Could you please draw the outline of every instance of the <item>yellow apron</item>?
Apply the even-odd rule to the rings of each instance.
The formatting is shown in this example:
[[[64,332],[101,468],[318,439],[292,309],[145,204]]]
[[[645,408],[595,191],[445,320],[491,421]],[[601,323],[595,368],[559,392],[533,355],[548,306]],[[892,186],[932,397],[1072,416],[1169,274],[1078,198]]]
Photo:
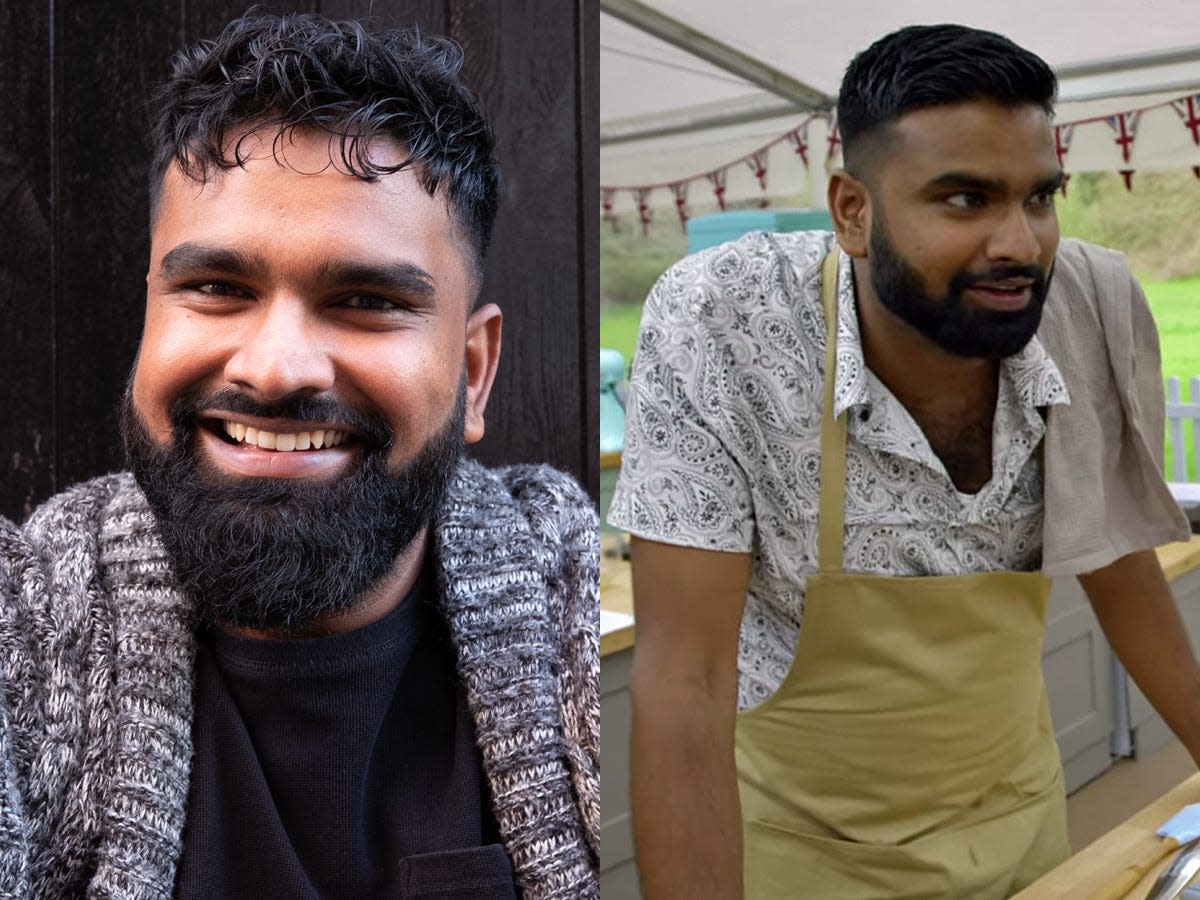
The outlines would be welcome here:
[[[821,449],[818,573],[809,578],[795,659],[781,687],[766,702],[737,716],[736,753],[743,821],[746,900],[787,898],[988,900],[1012,895],[1069,855],[1061,766],[1050,720],[1040,662],[1049,581],[1039,573],[1000,572],[964,576],[884,577],[843,573],[846,417],[832,420],[836,329],[837,249],[827,257],[823,273],[823,298],[828,330]]]

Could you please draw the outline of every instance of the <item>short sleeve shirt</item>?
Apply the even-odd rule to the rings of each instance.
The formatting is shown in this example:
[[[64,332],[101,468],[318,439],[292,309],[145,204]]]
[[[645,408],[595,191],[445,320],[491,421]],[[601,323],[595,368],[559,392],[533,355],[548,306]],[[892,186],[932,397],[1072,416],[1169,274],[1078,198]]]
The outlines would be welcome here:
[[[739,710],[755,706],[776,691],[790,668],[802,618],[805,585],[817,566],[818,481],[826,340],[821,298],[821,263],[835,241],[825,232],[757,233],[683,259],[663,275],[646,301],[628,396],[622,467],[608,516],[610,523],[645,539],[710,550],[752,553],[752,573],[739,638]],[[1037,570],[1041,561],[1042,473],[1039,449],[1045,429],[1039,408],[1069,401],[1062,376],[1037,339],[1002,363],[993,429],[993,475],[977,494],[960,493],[913,417],[864,364],[849,260],[843,257],[839,271],[835,415],[848,410],[845,570],[901,577]]]

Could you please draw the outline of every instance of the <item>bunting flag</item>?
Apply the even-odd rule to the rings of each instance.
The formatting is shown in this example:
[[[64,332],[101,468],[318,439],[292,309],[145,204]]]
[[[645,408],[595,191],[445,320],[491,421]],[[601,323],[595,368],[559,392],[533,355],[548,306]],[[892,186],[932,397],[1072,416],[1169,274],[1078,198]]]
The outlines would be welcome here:
[[[1172,101],[1171,105],[1179,115],[1184,125],[1190,129],[1194,144],[1200,147],[1200,119],[1197,115],[1198,107],[1200,107],[1200,94],[1189,96],[1180,100]]]
[[[708,181],[719,210],[726,211],[731,198],[748,201],[753,194],[752,182],[739,176],[735,188],[727,188],[728,174],[744,163],[757,181],[760,208],[769,206],[767,169],[769,153],[785,141],[792,149],[793,155],[776,157],[775,166],[785,165],[787,159],[796,159],[803,168],[802,177],[809,178],[810,153],[809,124],[819,118],[827,129],[825,156],[827,170],[841,149],[836,110],[811,115],[794,127],[752,152],[706,172],[660,184],[601,187],[603,217],[617,230],[619,218],[615,210],[623,197],[633,198],[643,233],[648,233],[652,218],[651,201],[653,192],[662,188],[673,198],[678,220],[685,229],[692,212],[687,206],[691,182]],[[1133,148],[1144,113],[1160,109],[1170,122],[1169,106],[1174,110],[1181,124],[1190,130],[1191,143],[1181,134],[1170,151],[1178,161],[1171,164],[1183,168],[1190,167],[1200,180],[1200,165],[1191,166],[1200,151],[1200,93],[1194,92],[1139,109],[1053,125],[1055,151],[1060,166],[1064,169],[1062,190],[1065,197],[1071,175],[1065,171],[1069,156],[1076,156],[1080,171],[1094,171],[1109,138],[1120,148],[1120,158],[1116,165],[1099,162],[1099,166],[1119,172],[1127,190],[1132,190],[1136,169],[1131,165]],[[1162,133],[1159,124],[1154,124],[1155,146],[1148,149],[1147,166],[1163,167],[1157,155]],[[796,183],[793,174],[785,170],[777,179],[777,187]]]
[[[651,188],[640,188],[635,191],[639,220],[642,226],[643,236],[648,235],[649,229],[652,219],[652,213],[649,207],[648,201],[652,190]]]
[[[687,180],[670,184],[669,187],[673,195],[682,230],[686,233],[686,224],[689,217],[686,207],[689,182]]]
[[[1115,142],[1120,147],[1123,161],[1128,164],[1131,159],[1132,146],[1135,140],[1138,121],[1140,116],[1140,111],[1121,113],[1108,117],[1104,120],[1117,135]]]
[[[1123,161],[1128,164],[1131,159],[1132,146],[1135,140],[1140,111],[1132,111],[1118,114],[1106,118],[1105,121],[1116,134],[1115,143],[1120,147]],[[1127,191],[1132,191],[1132,180],[1135,170],[1131,168],[1123,168],[1118,170],[1123,180]]]
[[[612,188],[601,188],[602,221],[606,221],[610,223],[614,233],[618,231],[618,220],[613,211],[613,207],[616,190]]]
[[[1060,168],[1065,167],[1066,156],[1069,150],[1075,127],[1073,124],[1056,125],[1054,129],[1056,154]]]
[[[832,110],[826,117],[828,128],[826,162],[829,163],[835,155],[841,142],[837,124],[837,117],[836,110]]]
[[[806,120],[803,124],[787,134],[787,139],[792,146],[796,155],[799,156],[806,169],[808,165],[807,149],[808,150],[807,138],[808,122],[811,120]]]
[[[716,199],[720,210],[725,212],[726,208],[725,196],[727,173],[727,169],[720,169],[707,174],[707,179],[713,186]]]
[[[767,208],[769,204],[766,194],[767,190],[767,148],[751,154],[750,158],[746,160],[747,164],[756,178],[762,192],[762,196],[759,203],[759,208]]]

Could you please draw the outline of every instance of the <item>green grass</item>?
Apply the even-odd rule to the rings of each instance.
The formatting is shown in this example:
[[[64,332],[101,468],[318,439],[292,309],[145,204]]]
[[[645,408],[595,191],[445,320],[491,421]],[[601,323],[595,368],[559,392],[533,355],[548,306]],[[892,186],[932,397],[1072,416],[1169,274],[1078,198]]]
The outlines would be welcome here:
[[[1192,278],[1143,284],[1160,334],[1164,378],[1174,375],[1179,377],[1183,385],[1183,395],[1187,398],[1187,383],[1192,376],[1200,376],[1200,275]],[[602,312],[600,324],[601,346],[619,350],[624,355],[627,366],[633,358],[642,305],[627,303],[609,303]],[[1191,429],[1185,425],[1184,442],[1188,460],[1189,480],[1199,480],[1200,476],[1195,466]],[[1171,453],[1168,445],[1165,470],[1170,478],[1171,466]]]
[[[1188,399],[1188,382],[1192,376],[1200,376],[1200,276],[1172,281],[1143,284],[1159,331],[1164,378],[1175,375],[1181,380],[1184,400]],[[1188,462],[1188,480],[1198,480],[1200,476],[1196,469],[1191,428],[1185,423],[1184,444]],[[1171,449],[1168,445],[1164,472],[1171,478]]]
[[[636,344],[642,308],[641,304],[616,303],[603,307],[600,318],[600,347],[618,350],[623,355],[627,368],[631,362]]]

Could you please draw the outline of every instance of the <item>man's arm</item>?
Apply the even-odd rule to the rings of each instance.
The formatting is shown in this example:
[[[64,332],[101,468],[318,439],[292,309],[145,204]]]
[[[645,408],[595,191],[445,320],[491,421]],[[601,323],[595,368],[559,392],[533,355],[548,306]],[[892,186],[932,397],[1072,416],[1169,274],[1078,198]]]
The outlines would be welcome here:
[[[1116,655],[1155,709],[1184,744],[1195,761],[1200,765],[1200,670],[1155,552],[1146,550],[1129,554],[1094,572],[1079,576],[1079,580]]]
[[[631,677],[632,717],[631,779],[633,821],[638,866],[646,900],[740,900],[742,896],[742,830],[734,757],[734,732],[737,702],[737,645],[739,628],[750,576],[750,554],[700,550],[635,539],[631,548],[637,636]]]

